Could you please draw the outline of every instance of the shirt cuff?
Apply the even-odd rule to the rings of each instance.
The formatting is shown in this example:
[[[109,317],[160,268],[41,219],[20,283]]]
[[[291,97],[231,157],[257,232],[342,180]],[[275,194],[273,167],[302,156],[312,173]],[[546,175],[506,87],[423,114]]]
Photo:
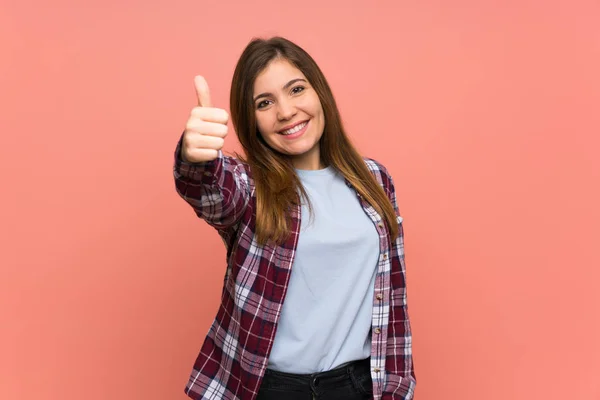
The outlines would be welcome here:
[[[223,155],[221,150],[218,151],[218,157],[215,159],[207,162],[193,163],[183,160],[181,153],[183,134],[176,146],[176,149],[174,155],[174,170],[178,179],[184,179],[191,183],[207,185],[212,185],[217,183],[218,177],[222,169],[222,159]]]

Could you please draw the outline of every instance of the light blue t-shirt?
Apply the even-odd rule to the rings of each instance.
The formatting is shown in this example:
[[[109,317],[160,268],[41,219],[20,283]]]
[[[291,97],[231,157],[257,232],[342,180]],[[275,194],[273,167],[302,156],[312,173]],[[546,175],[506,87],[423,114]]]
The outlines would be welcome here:
[[[296,170],[302,183],[310,198],[314,213],[311,218],[307,204],[301,205],[301,228],[289,283],[267,368],[279,371],[300,374],[326,371],[351,361],[367,358],[371,353],[371,339],[372,311],[376,271],[379,254],[379,236],[374,224],[364,211],[353,189],[347,186],[343,177],[332,168],[332,166],[321,170]]]

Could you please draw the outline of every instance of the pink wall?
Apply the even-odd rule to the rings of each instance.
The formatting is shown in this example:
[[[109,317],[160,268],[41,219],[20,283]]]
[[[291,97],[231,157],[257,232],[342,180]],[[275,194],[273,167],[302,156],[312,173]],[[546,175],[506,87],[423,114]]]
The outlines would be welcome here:
[[[0,170],[2,175],[0,277],[0,398],[8,400],[37,399],[59,400],[184,399],[183,386],[216,309],[224,270],[224,248],[216,233],[198,219],[175,193],[171,170],[173,149],[194,102],[193,75],[203,74],[210,83],[214,104],[227,109],[229,85],[236,59],[251,36],[280,34],[298,42],[316,58],[331,82],[348,129],[362,152],[387,164],[396,181],[401,211],[405,218],[410,311],[413,324],[418,400],[467,400],[600,400],[600,233],[600,4],[595,1],[478,1],[360,2],[308,0],[301,2],[123,2],[8,2],[0,10]],[[226,149],[239,149],[233,134]]]

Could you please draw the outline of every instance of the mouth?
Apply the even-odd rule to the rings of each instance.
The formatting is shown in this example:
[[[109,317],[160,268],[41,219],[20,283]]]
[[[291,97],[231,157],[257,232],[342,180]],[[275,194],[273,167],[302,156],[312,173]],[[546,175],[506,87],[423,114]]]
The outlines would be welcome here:
[[[278,131],[279,134],[286,136],[288,136],[296,134],[304,130],[309,121],[307,120],[298,123],[289,128],[287,128],[283,130]]]

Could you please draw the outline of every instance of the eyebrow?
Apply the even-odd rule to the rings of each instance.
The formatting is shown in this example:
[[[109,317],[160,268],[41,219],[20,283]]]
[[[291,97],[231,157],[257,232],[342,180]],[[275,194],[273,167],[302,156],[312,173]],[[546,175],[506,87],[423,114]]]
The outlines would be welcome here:
[[[304,79],[300,78],[296,78],[296,79],[291,80],[287,83],[284,85],[282,89],[284,90],[288,88],[295,83],[299,81],[301,81],[308,82]],[[264,97],[273,96],[272,93],[263,93],[258,95],[252,100],[255,102],[260,98]]]

